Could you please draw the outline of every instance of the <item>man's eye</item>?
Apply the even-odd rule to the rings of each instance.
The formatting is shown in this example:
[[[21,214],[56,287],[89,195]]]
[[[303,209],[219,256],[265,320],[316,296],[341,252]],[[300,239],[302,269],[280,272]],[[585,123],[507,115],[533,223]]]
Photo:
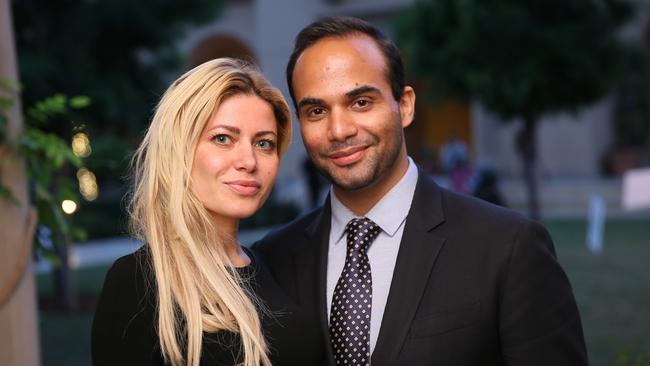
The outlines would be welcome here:
[[[355,104],[357,107],[364,108],[370,105],[370,101],[366,99],[360,99],[355,101]]]
[[[327,112],[325,108],[319,107],[315,107],[307,111],[307,116],[310,117],[315,117],[319,118],[326,114]]]
[[[218,144],[226,144],[230,142],[231,140],[229,136],[224,134],[219,134],[213,137],[213,141]]]

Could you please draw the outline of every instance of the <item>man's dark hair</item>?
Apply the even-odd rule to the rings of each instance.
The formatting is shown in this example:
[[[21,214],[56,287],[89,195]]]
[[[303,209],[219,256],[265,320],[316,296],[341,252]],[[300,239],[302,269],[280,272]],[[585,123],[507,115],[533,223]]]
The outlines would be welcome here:
[[[330,17],[314,22],[302,30],[296,37],[293,51],[289,60],[286,71],[286,77],[290,95],[297,110],[297,102],[295,98],[293,84],[293,73],[298,57],[308,48],[323,38],[334,37],[341,38],[356,34],[364,34],[372,38],[377,44],[385,58],[387,67],[387,78],[390,83],[392,94],[395,100],[399,101],[402,97],[405,84],[404,68],[400,52],[396,45],[376,27],[365,21],[357,18],[340,16],[338,17]]]

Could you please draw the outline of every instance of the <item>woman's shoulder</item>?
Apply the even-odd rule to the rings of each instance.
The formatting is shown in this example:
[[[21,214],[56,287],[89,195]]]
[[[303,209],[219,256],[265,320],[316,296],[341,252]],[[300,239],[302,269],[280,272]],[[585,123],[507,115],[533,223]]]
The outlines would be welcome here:
[[[147,249],[142,247],[135,252],[117,259],[108,271],[95,313],[92,328],[92,348],[93,364],[97,365],[128,364],[138,364],[147,365],[160,363],[155,326],[155,289],[152,285]]]
[[[151,269],[147,247],[141,247],[133,253],[120,257],[111,265],[106,274],[101,297],[125,303],[138,302],[149,293],[152,287],[154,278]]]
[[[121,285],[140,284],[151,280],[151,269],[148,247],[144,246],[134,252],[119,258],[114,262],[108,270],[106,275],[105,284],[114,282]]]
[[[110,267],[109,271],[113,271],[118,273],[129,272],[134,272],[142,263],[149,260],[149,249],[145,244],[132,253],[122,256],[116,259]]]

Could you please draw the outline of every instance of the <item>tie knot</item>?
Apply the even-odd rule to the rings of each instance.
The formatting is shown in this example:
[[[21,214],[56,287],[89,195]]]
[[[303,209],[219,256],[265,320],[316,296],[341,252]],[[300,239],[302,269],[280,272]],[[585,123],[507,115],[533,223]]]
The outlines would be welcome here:
[[[346,228],[348,249],[352,251],[365,251],[368,247],[381,231],[381,228],[371,220],[365,217],[360,218],[354,218],[348,223]]]

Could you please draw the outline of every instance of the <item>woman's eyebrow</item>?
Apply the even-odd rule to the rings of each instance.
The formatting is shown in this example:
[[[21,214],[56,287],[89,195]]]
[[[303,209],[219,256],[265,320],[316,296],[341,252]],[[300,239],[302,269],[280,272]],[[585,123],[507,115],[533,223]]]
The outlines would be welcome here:
[[[234,134],[240,134],[241,132],[242,131],[238,128],[233,126],[220,124],[212,127],[207,131],[211,131],[220,128],[225,129]]]

